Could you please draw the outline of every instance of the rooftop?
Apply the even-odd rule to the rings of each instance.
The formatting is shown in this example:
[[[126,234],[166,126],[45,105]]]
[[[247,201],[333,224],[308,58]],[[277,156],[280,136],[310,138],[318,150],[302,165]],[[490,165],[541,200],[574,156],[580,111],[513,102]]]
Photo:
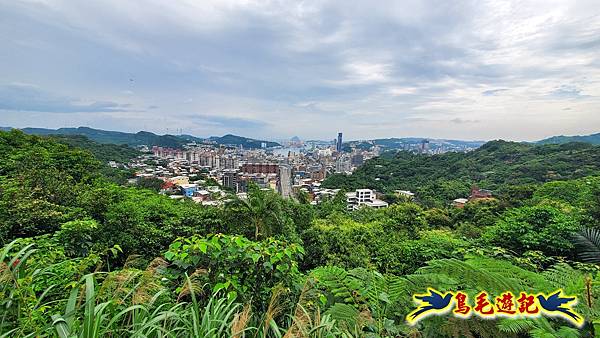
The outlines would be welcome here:
[[[373,191],[374,190],[368,189],[357,189],[356,192],[369,192],[369,193]]]

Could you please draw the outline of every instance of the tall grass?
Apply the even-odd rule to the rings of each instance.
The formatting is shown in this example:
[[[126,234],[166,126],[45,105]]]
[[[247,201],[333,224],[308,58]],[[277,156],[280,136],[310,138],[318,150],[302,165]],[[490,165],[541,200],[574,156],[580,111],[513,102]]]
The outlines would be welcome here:
[[[172,337],[216,338],[221,337],[251,338],[281,337],[332,337],[353,336],[339,330],[335,321],[328,316],[321,316],[319,312],[308,312],[299,302],[292,314],[283,314],[282,297],[286,296],[283,288],[275,288],[266,312],[253,314],[251,304],[240,304],[220,293],[204,296],[198,292],[199,288],[191,278],[187,277],[178,297],[170,290],[159,285],[160,278],[155,268],[162,263],[154,261],[146,271],[126,269],[110,273],[93,273],[83,276],[76,284],[64,289],[64,296],[52,299],[47,297],[51,289],[60,288],[55,285],[40,293],[34,292],[31,286],[38,278],[44,278],[43,269],[29,270],[26,263],[35,250],[31,244],[18,250],[15,241],[5,247],[0,254],[0,337],[58,337],[62,338],[131,337],[167,338]]]

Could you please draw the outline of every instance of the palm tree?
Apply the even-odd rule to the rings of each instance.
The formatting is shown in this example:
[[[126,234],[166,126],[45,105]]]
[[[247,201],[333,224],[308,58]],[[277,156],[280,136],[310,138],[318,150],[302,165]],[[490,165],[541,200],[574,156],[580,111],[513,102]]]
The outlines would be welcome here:
[[[233,210],[233,214],[241,216],[242,219],[249,219],[255,231],[254,237],[257,241],[261,235],[267,236],[271,234],[273,224],[279,224],[281,219],[280,214],[280,200],[278,195],[272,191],[264,190],[260,189],[255,183],[249,183],[247,198],[241,198],[235,195],[232,200],[227,203],[226,207]]]

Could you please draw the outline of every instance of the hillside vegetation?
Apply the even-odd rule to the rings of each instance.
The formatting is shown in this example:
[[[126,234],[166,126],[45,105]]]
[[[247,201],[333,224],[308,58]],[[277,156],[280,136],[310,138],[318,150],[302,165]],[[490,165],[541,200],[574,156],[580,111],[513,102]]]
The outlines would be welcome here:
[[[502,199],[467,203],[464,208],[431,208],[421,203],[399,202],[380,210],[364,209],[348,212],[342,193],[313,207],[303,194],[293,201],[251,185],[247,200],[234,197],[223,207],[207,207],[188,200],[176,201],[150,190],[117,185],[104,175],[101,163],[89,151],[61,144],[58,140],[13,131],[0,134],[0,337],[316,337],[591,337],[598,333],[592,323],[600,319],[600,290],[598,284],[600,197],[600,176],[590,176],[543,183],[530,179],[536,175],[510,175],[511,179],[532,182],[531,195],[512,198],[511,204]],[[488,292],[494,297],[504,291],[538,293],[563,289],[566,294],[579,297],[574,310],[585,317],[585,325],[578,329],[560,317],[541,317],[533,319],[459,319],[449,315],[427,317],[413,327],[406,324],[406,315],[416,308],[411,295],[424,292],[429,286],[443,291]],[[492,143],[476,158],[496,163],[524,157],[542,159],[528,146],[507,144],[514,152],[510,159],[498,159]],[[562,149],[556,156],[569,164],[594,151],[573,145],[571,150]]]
[[[257,140],[239,136],[228,134],[221,137],[210,137],[209,140],[217,143],[217,144],[241,146],[245,149],[254,149],[261,148],[263,143],[268,147],[273,147],[282,146],[278,143],[269,141]]]
[[[82,135],[52,135],[52,139],[53,139],[60,143],[65,144],[73,148],[78,148],[86,150],[92,153],[95,157],[97,159],[104,163],[111,161],[113,161],[124,164],[128,163],[131,159],[135,158],[141,154],[141,152],[124,144],[120,145],[107,143],[107,144],[95,142]]]
[[[499,194],[512,194],[518,191],[526,192],[528,185],[560,180],[573,179],[600,173],[600,146],[581,143],[572,143],[557,145],[538,145],[501,141],[491,141],[474,151],[466,153],[447,153],[436,155],[420,155],[407,152],[399,152],[391,156],[382,156],[368,161],[351,175],[332,175],[323,182],[324,187],[348,189],[371,188],[386,192],[391,192],[396,189],[415,191],[419,198],[429,205],[443,205],[456,198],[468,196],[471,185],[493,190]]]

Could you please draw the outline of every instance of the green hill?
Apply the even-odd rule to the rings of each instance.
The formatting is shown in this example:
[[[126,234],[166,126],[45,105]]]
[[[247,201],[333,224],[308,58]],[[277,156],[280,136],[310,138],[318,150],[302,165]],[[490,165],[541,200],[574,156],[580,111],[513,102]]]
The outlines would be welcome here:
[[[73,148],[79,148],[84,149],[90,152],[99,160],[104,163],[111,161],[114,161],[120,163],[126,163],[141,154],[141,152],[132,148],[125,144],[120,145],[114,144],[104,144],[93,141],[82,135],[50,135],[50,137],[60,143],[65,144]]]
[[[262,143],[266,143],[267,148],[281,146],[279,143],[275,142],[261,140],[257,140],[230,134],[228,134],[221,137],[210,137],[209,140],[215,142],[219,144],[226,145],[242,146],[247,149],[254,149],[261,148]]]
[[[600,132],[595,134],[588,135],[564,136],[555,136],[536,142],[539,144],[562,144],[572,142],[581,142],[593,144],[600,144]]]
[[[396,189],[411,190],[421,198],[427,200],[432,204],[443,204],[455,198],[466,197],[471,186],[475,184],[483,188],[495,190],[499,192],[508,190],[512,187],[555,180],[571,179],[600,173],[600,146],[582,143],[571,143],[559,145],[538,145],[501,141],[491,141],[474,151],[466,153],[446,153],[432,156],[415,154],[407,152],[400,152],[391,157],[383,156],[368,161],[349,176],[338,174],[328,177],[323,183],[323,187],[352,189],[363,188],[371,188],[386,192],[391,192]]]

